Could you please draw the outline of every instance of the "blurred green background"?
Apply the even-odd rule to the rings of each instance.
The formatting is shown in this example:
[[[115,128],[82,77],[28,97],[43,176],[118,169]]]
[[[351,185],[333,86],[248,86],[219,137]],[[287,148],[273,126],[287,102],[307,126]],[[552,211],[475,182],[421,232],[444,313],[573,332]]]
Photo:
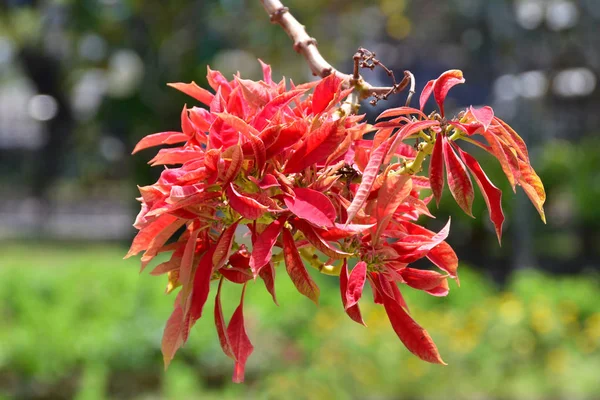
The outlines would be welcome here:
[[[392,331],[381,309],[363,301],[367,328],[356,325],[343,314],[335,278],[316,276],[323,292],[319,309],[298,294],[286,278],[276,279],[280,308],[276,307],[260,283],[250,285],[247,308],[249,333],[256,349],[249,362],[246,385],[230,384],[231,362],[221,352],[210,316],[198,322],[188,343],[167,372],[163,372],[160,351],[161,332],[173,304],[163,293],[166,281],[138,273],[135,260],[121,260],[134,231],[131,224],[137,211],[136,186],[153,183],[161,169],[147,167],[152,150],[128,156],[135,143],[146,134],[178,129],[181,107],[190,99],[166,87],[167,82],[194,80],[205,85],[206,64],[230,76],[238,70],[246,77],[260,79],[259,58],[272,65],[275,79],[284,76],[298,82],[314,79],[282,30],[269,22],[259,0],[182,0],[160,1],[122,0],[0,0],[0,397],[22,399],[194,399],[198,398],[425,399],[600,399],[600,307],[598,301],[600,258],[600,136],[600,34],[600,3],[596,0],[373,0],[290,0],[285,3],[318,41],[322,54],[341,71],[351,71],[353,53],[362,45],[398,74],[409,68],[417,77],[417,89],[449,68],[463,69],[468,84],[453,88],[445,108],[456,111],[465,106],[489,104],[524,137],[530,147],[533,165],[546,185],[548,225],[543,225],[521,191],[513,196],[497,162],[481,154],[482,166],[504,191],[503,205],[507,214],[502,247],[498,247],[482,198],[475,201],[475,220],[462,215],[447,193],[435,220],[423,222],[437,230],[453,215],[450,243],[461,257],[461,289],[453,285],[449,298],[439,299],[405,290],[414,318],[430,331],[449,367],[426,365],[406,351]],[[402,104],[402,94],[374,107],[365,103],[361,109],[371,121],[382,109]],[[365,71],[364,75],[373,85],[389,84],[385,73]],[[232,313],[239,293],[225,292],[225,315]]]

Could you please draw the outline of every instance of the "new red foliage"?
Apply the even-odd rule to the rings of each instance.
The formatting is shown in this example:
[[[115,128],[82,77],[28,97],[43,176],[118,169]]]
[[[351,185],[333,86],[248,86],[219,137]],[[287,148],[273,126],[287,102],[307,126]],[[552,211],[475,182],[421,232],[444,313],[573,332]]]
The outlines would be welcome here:
[[[142,268],[161,252],[172,252],[171,259],[154,268],[152,275],[168,274],[168,293],[181,286],[174,308],[165,328],[162,349],[166,366],[186,340],[192,326],[201,315],[213,281],[218,281],[214,313],[218,337],[224,353],[235,361],[233,381],[243,382],[246,361],[254,349],[246,331],[243,309],[245,286],[259,276],[275,302],[275,267],[283,263],[297,290],[317,304],[320,291],[306,267],[311,266],[326,274],[339,276],[343,310],[355,321],[364,325],[359,306],[366,279],[371,283],[376,303],[383,305],[395,332],[410,351],[428,362],[444,363],[430,337],[411,317],[398,285],[424,291],[436,297],[448,294],[448,277],[457,281],[458,258],[448,243],[449,223],[437,234],[416,223],[421,216],[432,216],[426,206],[433,195],[438,203],[446,181],[455,200],[470,215],[474,196],[471,174],[480,188],[500,240],[503,217],[500,190],[492,184],[476,160],[457,145],[462,139],[481,147],[497,158],[512,186],[521,185],[542,216],[545,195],[542,183],[530,164],[527,149],[522,139],[488,107],[466,110],[451,118],[444,114],[444,100],[451,87],[464,81],[461,71],[452,70],[429,82],[420,96],[420,110],[406,106],[384,111],[379,118],[393,118],[371,126],[339,104],[353,91],[336,73],[318,82],[287,88],[285,82],[273,82],[270,67],[261,62],[264,78],[257,82],[236,77],[229,82],[220,72],[209,70],[207,79],[214,93],[193,83],[171,85],[209,108],[183,107],[181,132],[163,132],[143,137],[133,152],[164,144],[177,146],[160,150],[151,163],[166,166],[156,184],[140,188],[142,208],[133,225],[139,230],[126,257],[143,252]],[[226,326],[220,300],[231,284],[244,284],[241,302]],[[427,257],[440,271],[415,269],[410,264]],[[432,93],[440,111],[424,114],[423,107]],[[428,173],[420,176],[425,158],[431,156]],[[348,260],[356,260],[356,265],[348,276]],[[472,139],[478,134],[485,142]]]

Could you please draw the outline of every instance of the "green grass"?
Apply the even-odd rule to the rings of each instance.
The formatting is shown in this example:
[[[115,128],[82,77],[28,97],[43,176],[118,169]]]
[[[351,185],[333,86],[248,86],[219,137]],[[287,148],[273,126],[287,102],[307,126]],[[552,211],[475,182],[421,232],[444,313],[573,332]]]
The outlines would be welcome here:
[[[280,307],[275,306],[260,280],[248,286],[246,320],[255,351],[248,363],[246,385],[230,384],[232,363],[220,350],[212,321],[212,295],[186,346],[179,352],[169,370],[163,373],[160,346],[162,328],[172,309],[174,295],[164,296],[166,278],[138,274],[138,260],[122,260],[125,247],[75,244],[12,243],[0,246],[0,391],[8,398],[75,398],[82,400],[110,398],[224,399],[245,398],[382,398],[479,398],[556,399],[563,398],[596,399],[600,397],[597,373],[600,369],[600,308],[597,304],[598,280],[594,275],[560,279],[531,271],[520,272],[503,292],[477,274],[462,267],[460,289],[454,285],[448,298],[440,299],[407,289],[403,290],[415,319],[430,331],[449,367],[425,364],[409,353],[394,335],[381,308],[372,304],[371,295],[366,295],[361,305],[368,329],[353,323],[342,311],[336,279],[313,273],[323,291],[319,308],[297,293],[280,267],[276,287]],[[229,318],[239,300],[240,286],[225,285],[223,295],[225,317]]]

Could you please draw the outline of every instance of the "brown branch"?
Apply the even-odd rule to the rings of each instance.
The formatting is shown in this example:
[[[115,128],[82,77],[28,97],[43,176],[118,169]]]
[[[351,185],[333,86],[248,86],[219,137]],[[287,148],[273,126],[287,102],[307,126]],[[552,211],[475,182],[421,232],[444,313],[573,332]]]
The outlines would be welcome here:
[[[299,22],[279,0],[261,0],[263,6],[270,17],[271,22],[279,24],[293,41],[295,50],[304,56],[313,74],[323,78],[334,72],[344,79],[349,81],[350,76],[337,71],[323,58],[318,49],[316,40],[308,35],[304,27]]]
[[[306,60],[313,74],[323,78],[334,73],[348,83],[347,86],[354,86],[359,90],[361,98],[389,96],[390,94],[400,92],[403,88],[398,87],[403,83],[390,87],[378,87],[372,86],[361,78],[358,72],[358,62],[360,57],[359,53],[355,54],[355,65],[354,70],[352,75],[343,73],[335,69],[332,65],[328,63],[320,53],[318,49],[316,40],[308,35],[305,28],[289,11],[279,0],[261,0],[264,8],[269,15],[271,22],[279,24],[287,34],[294,41],[294,48],[297,52],[302,54]]]

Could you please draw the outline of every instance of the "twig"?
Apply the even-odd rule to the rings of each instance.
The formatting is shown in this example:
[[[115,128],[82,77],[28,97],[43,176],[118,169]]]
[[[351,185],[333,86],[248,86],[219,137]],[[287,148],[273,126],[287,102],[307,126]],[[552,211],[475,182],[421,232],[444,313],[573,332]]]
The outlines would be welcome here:
[[[317,43],[315,39],[309,36],[304,27],[289,11],[279,0],[261,0],[264,8],[269,15],[271,22],[279,24],[293,41],[295,50],[303,55],[307,62],[313,74],[323,78],[334,73],[346,82],[346,87],[354,86],[359,90],[361,99],[373,96],[388,96],[401,90],[395,85],[391,87],[379,87],[373,86],[366,82],[360,77],[356,61],[353,75],[346,74],[339,71],[326,61],[317,48]]]
[[[344,79],[349,81],[349,76],[340,72],[335,70],[322,56],[318,50],[316,40],[308,35],[305,29],[283,4],[278,0],[261,0],[263,6],[270,17],[271,22],[279,24],[293,41],[295,51],[301,53],[305,58],[313,74],[323,78],[333,73],[335,73]]]

